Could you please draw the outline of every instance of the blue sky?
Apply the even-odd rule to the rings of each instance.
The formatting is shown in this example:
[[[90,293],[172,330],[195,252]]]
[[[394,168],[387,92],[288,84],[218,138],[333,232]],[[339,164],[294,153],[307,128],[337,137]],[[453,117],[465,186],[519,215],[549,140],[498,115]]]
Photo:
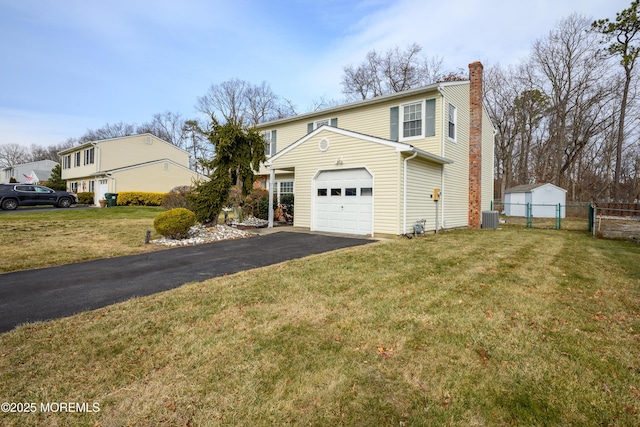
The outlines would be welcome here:
[[[446,2],[429,0],[319,0],[315,1],[231,0],[0,0],[0,143],[52,145],[110,123],[120,122],[141,124],[150,120],[153,114],[168,111],[181,114],[185,118],[199,117],[194,105],[210,86],[236,77],[257,84],[266,81],[275,93],[292,101],[299,112],[307,111],[315,99],[342,99],[340,82],[344,66],[361,62],[369,50],[385,51],[396,46],[403,48],[414,42],[422,46],[424,55],[443,57],[446,69],[466,69],[469,63],[480,59],[486,66],[515,64],[527,56],[532,42],[545,36],[558,21],[575,12],[592,19],[609,18],[630,5],[631,0],[450,0]]]

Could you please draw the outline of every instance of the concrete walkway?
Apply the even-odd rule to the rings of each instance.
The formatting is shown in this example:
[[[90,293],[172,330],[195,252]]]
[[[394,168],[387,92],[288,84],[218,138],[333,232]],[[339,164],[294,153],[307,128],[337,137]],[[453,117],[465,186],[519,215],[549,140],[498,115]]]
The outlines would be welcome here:
[[[203,281],[212,278],[342,248],[363,245],[375,241],[368,239],[271,229],[263,234],[244,239],[224,241],[197,246],[181,247],[137,255],[91,261],[55,267],[0,274],[0,332],[6,332],[23,323],[46,320],[69,316],[79,312],[95,309],[136,297],[149,295],[174,288],[186,283]]]

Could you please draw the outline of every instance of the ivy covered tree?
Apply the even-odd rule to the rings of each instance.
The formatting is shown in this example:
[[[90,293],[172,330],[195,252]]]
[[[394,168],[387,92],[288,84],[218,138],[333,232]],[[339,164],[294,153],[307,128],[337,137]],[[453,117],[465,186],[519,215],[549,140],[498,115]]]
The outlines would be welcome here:
[[[215,117],[211,115],[212,119],[208,130],[204,132],[207,139],[212,145],[216,156],[211,160],[199,160],[204,168],[212,171],[209,176],[211,180],[198,183],[195,188],[188,196],[191,206],[199,221],[204,224],[217,224],[217,220],[223,208],[227,203],[231,187],[236,184],[241,188],[243,194],[247,195],[252,188],[255,177],[255,171],[259,169],[260,163],[266,161],[263,136],[253,127],[244,127],[241,122],[229,121],[224,124],[220,124]]]

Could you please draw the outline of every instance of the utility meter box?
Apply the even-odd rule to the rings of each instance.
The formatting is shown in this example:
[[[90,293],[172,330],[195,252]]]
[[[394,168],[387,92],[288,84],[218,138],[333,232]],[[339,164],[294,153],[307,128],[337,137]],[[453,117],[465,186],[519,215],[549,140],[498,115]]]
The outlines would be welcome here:
[[[433,191],[433,195],[432,197],[434,201],[439,201],[441,194],[440,188],[434,188]]]

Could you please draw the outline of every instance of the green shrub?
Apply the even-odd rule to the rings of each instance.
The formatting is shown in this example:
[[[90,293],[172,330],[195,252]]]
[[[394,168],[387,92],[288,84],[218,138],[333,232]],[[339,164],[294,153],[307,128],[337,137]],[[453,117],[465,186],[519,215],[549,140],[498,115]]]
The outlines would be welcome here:
[[[117,198],[117,206],[161,206],[165,197],[166,197],[167,193],[151,192],[119,192]]]
[[[79,192],[78,194],[77,192],[78,200],[78,204],[83,204],[90,205],[94,204],[94,192]]]
[[[252,189],[250,193],[246,197],[242,206],[245,216],[253,216],[257,218],[266,219],[268,218],[268,208],[269,191],[260,187]]]
[[[197,223],[196,216],[193,212],[185,208],[176,208],[164,212],[155,217],[154,222],[154,227],[157,233],[165,237],[175,239],[182,239],[187,237],[190,228]]]
[[[162,205],[166,210],[177,208],[183,208],[190,209],[189,202],[187,198],[187,194],[191,191],[191,186],[179,186],[174,188],[168,193],[166,195],[163,200]]]

